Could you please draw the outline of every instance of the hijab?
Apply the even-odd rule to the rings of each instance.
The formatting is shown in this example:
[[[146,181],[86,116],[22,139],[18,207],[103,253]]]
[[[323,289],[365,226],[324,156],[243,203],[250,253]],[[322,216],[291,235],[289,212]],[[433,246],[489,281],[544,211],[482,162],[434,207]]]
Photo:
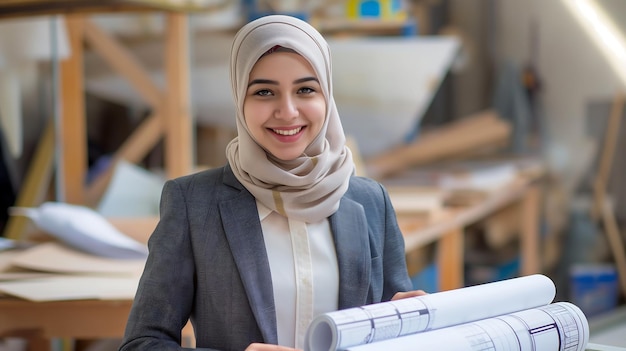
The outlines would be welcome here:
[[[354,174],[355,168],[350,150],[345,143],[345,137],[336,105],[333,97],[331,73],[331,58],[328,44],[319,32],[306,22],[296,18],[282,15],[270,15],[255,20],[247,24],[238,31],[232,44],[230,62],[230,77],[236,112],[237,137],[230,142],[226,149],[226,156],[236,177],[251,194],[262,204],[284,216],[307,222],[315,222],[328,217],[338,209],[340,200],[348,188],[350,176]],[[268,152],[255,141],[246,125],[243,108],[250,72],[259,58],[273,48],[277,46],[292,50],[306,59],[313,68],[321,85],[322,92],[326,102],[326,115],[321,131],[300,156],[292,160],[280,160]]]

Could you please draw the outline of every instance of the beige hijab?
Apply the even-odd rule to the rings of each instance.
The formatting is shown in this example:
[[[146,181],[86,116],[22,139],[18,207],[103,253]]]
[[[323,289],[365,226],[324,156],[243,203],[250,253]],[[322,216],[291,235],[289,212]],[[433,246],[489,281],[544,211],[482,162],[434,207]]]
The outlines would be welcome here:
[[[236,121],[238,136],[227,145],[226,154],[235,176],[260,202],[269,208],[285,216],[307,222],[316,222],[329,216],[337,210],[341,198],[348,188],[349,180],[355,169],[350,150],[345,146],[345,137],[337,109],[332,94],[331,69],[331,59],[328,45],[320,33],[307,23],[296,18],[280,15],[271,15],[253,21],[244,26],[236,35],[231,49],[230,76],[237,116]],[[252,137],[247,127],[243,113],[243,107],[250,72],[254,64],[263,54],[277,45],[293,50],[308,60],[316,73],[321,85],[327,108],[324,124],[319,134],[305,150],[304,154],[292,161],[282,161],[267,152]]]

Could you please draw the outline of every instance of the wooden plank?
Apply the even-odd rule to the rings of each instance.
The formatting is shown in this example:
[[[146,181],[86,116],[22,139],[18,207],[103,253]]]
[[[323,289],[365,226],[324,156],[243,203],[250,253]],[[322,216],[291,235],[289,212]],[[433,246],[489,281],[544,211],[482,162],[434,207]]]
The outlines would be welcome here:
[[[0,332],[5,335],[17,332],[21,330],[40,330],[42,338],[73,338],[82,339],[114,337],[120,337],[123,333],[132,301],[69,301],[34,303],[26,300],[8,299],[0,299]]]
[[[494,145],[501,145],[507,142],[511,133],[511,125],[499,118],[495,111],[489,110],[462,119],[441,127],[436,130],[424,133],[411,143],[394,148],[366,160],[367,174],[371,177],[379,179],[398,173],[413,166],[446,158]]]
[[[71,51],[71,55],[60,63],[61,87],[60,95],[61,101],[60,136],[57,142],[61,151],[62,158],[59,165],[61,177],[60,181],[62,194],[57,194],[58,200],[76,204],[83,204],[85,199],[84,192],[84,186],[86,178],[87,162],[87,144],[84,93],[83,58],[84,19],[83,15],[70,15],[65,18]]]
[[[50,186],[54,161],[54,150],[55,140],[54,135],[55,129],[53,121],[51,119],[43,132],[32,159],[29,165],[23,185],[18,194],[15,204],[16,207],[37,207],[44,199],[46,193]],[[10,239],[18,240],[22,238],[30,222],[29,218],[22,216],[11,216],[8,221],[3,236]]]
[[[115,159],[123,159],[132,163],[139,163],[148,153],[160,140],[164,133],[164,125],[163,116],[156,114],[150,114],[133,133],[120,147],[115,154]]]
[[[165,164],[167,177],[172,178],[188,174],[192,171],[195,156],[193,152],[194,138],[192,131],[192,121],[190,109],[189,90],[189,45],[187,16],[179,13],[167,13],[166,18],[168,28],[165,48],[167,93],[165,97],[165,126],[166,130],[165,145]]]
[[[460,288],[464,286],[464,232],[462,227],[458,227],[446,232],[440,239],[437,244],[436,255],[436,260],[439,271],[439,291],[445,291]]]
[[[228,0],[224,0],[219,2],[206,2],[191,0],[172,1],[166,0],[2,0],[0,3],[0,18],[26,16],[43,15],[64,14],[78,14],[116,12],[135,12],[158,11],[195,12],[204,12],[218,10],[230,5]]]
[[[119,42],[102,30],[95,24],[91,21],[87,20],[85,24],[85,38],[94,50],[101,57],[115,70],[129,81],[145,101],[155,110],[160,110],[163,99],[163,94],[160,88],[156,86],[150,76],[132,54],[122,46]]]
[[[112,161],[107,170],[98,176],[89,186],[86,191],[86,199],[88,205],[94,206],[98,203],[105,191],[112,176],[116,163],[120,160],[125,160],[131,163],[137,163],[141,161],[156,144],[160,141],[163,134],[163,119],[161,115],[156,114],[152,114],[145,119],[141,124],[124,142],[112,157]]]

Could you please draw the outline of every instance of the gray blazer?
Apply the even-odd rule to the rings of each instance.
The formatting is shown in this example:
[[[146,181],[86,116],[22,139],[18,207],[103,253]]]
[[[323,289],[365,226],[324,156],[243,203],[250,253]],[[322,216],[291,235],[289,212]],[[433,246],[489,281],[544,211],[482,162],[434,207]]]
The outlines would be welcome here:
[[[194,326],[197,347],[206,350],[244,350],[251,342],[277,343],[275,308],[270,271],[255,199],[237,180],[228,165],[169,181],[164,186],[161,200],[160,221],[149,240],[149,255],[126,326],[125,334],[120,350],[181,350],[181,330],[190,318]],[[390,300],[396,292],[412,290],[412,286],[407,273],[403,241],[389,197],[383,187],[375,181],[359,177],[352,177],[348,191],[341,200],[338,211],[329,218],[337,254],[340,281],[338,304],[341,309]]]

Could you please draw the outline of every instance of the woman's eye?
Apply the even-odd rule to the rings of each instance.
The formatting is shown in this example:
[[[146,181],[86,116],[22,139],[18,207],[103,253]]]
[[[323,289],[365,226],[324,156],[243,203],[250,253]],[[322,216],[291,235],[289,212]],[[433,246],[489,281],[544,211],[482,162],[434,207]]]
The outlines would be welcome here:
[[[263,96],[271,96],[272,94],[271,90],[263,89],[255,92],[254,95]]]
[[[303,87],[298,90],[298,93],[305,94],[310,94],[315,92],[315,90],[311,88],[307,87]]]

